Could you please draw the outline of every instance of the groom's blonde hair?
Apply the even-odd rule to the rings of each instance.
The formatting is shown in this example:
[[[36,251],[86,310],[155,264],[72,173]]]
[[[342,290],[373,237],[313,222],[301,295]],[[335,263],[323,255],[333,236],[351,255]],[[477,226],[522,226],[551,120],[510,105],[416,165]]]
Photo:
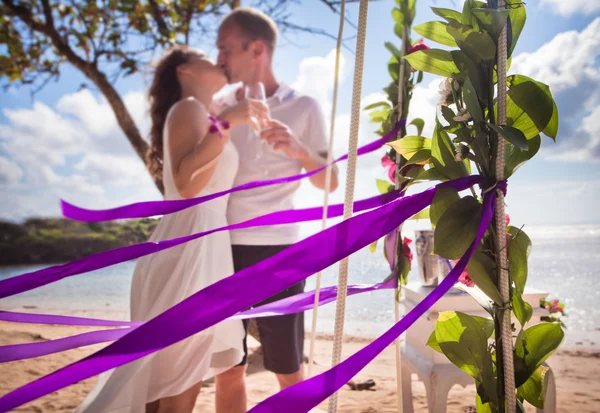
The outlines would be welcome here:
[[[233,25],[240,29],[242,35],[250,41],[260,40],[264,42],[272,55],[277,45],[278,37],[278,30],[275,22],[268,16],[259,10],[247,7],[241,7],[236,9],[226,16],[221,22],[219,30]]]

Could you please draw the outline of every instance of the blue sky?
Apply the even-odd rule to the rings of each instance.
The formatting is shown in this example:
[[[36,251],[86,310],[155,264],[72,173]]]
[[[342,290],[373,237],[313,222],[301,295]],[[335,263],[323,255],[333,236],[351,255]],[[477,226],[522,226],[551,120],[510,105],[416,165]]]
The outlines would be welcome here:
[[[87,207],[110,207],[141,200],[159,199],[160,195],[154,188],[143,167],[117,126],[111,111],[98,93],[87,90],[78,93],[79,85],[86,80],[75,70],[65,65],[60,81],[49,85],[32,99],[27,88],[16,89],[0,95],[0,213],[0,219],[19,220],[28,216],[59,216],[58,202],[60,197]],[[527,3],[527,24],[515,52],[511,73],[522,73],[549,84],[555,96],[561,116],[558,143],[544,137],[541,152],[511,179],[507,202],[514,223],[532,225],[545,224],[600,223],[595,211],[600,194],[600,2],[543,0]],[[292,34],[283,38],[275,60],[276,73],[281,80],[320,100],[328,118],[331,106],[334,40],[307,34]],[[383,45],[385,41],[395,41],[391,11],[394,1],[382,0],[370,3],[362,95],[364,104],[379,100],[389,80],[386,63],[390,55]],[[335,154],[346,153],[347,144],[354,55],[345,49],[336,125]],[[149,75],[137,75],[120,81],[116,84],[144,134],[148,128],[144,92],[149,80]],[[422,84],[415,92],[409,117],[423,117],[426,122],[425,136],[431,132],[440,78],[427,75]],[[292,7],[294,22],[323,28],[331,33],[337,33],[338,17],[315,0]],[[375,179],[386,177],[379,163],[382,152],[360,159],[356,196],[362,198],[376,194]],[[428,7],[462,8],[462,0],[418,1],[416,24],[438,19]],[[298,199],[298,206],[313,206],[322,203],[322,194],[303,184]],[[365,113],[361,118],[361,142],[365,143],[376,137]],[[194,43],[216,57],[215,45],[198,42]],[[358,15],[358,5],[348,7],[349,18],[356,22]],[[342,186],[332,197],[334,202],[342,201],[344,191]],[[355,34],[355,30],[346,24],[346,35]],[[354,40],[346,42],[353,49]],[[345,176],[343,164],[339,172]]]

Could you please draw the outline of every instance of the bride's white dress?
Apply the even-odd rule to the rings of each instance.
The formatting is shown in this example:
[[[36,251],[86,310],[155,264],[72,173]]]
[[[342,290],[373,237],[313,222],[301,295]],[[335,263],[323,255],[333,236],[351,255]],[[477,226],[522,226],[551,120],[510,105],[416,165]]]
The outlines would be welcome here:
[[[243,356],[242,344],[244,331],[241,320],[223,322],[148,356],[101,374],[96,385],[75,412],[80,413],[110,412],[119,413],[144,413],[146,403],[162,398],[179,394],[200,381],[205,380],[238,364]],[[143,321],[151,319],[196,292],[234,273],[229,232],[223,231],[138,259],[133,276],[131,292],[131,321]],[[227,195],[203,204],[163,217],[151,236],[150,242],[175,238],[227,225],[226,215]],[[231,188],[238,166],[238,155],[233,144],[227,143],[208,185],[197,196],[225,190]],[[163,179],[166,199],[182,199],[174,185],[168,148],[168,137],[165,132],[164,142]]]

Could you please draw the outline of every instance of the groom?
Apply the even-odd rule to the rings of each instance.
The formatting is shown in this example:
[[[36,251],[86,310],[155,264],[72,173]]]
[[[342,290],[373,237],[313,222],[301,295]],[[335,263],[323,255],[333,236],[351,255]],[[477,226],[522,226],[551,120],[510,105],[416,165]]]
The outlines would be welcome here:
[[[302,170],[311,171],[326,165],[328,143],[325,120],[319,103],[277,80],[273,72],[273,56],[277,45],[278,31],[272,19],[256,9],[238,8],[223,19],[218,32],[217,46],[219,50],[217,63],[224,71],[230,84],[241,82],[243,85],[263,83],[272,120],[260,137],[268,143],[261,156],[257,158],[258,139],[249,127],[239,127],[231,130],[231,140],[239,152],[239,168],[234,186],[253,181],[299,174]],[[289,315],[256,319],[264,355],[264,368],[276,374],[281,390],[303,380],[304,313]],[[270,257],[298,241],[298,225],[291,225],[250,228],[231,232],[234,266],[236,272]],[[228,221],[234,223],[279,210],[294,208],[293,198],[301,183],[293,182],[231,193],[228,206]],[[241,413],[247,410],[245,383],[245,372],[247,360],[246,337],[243,344],[245,356],[239,365],[218,376],[216,380],[216,413]],[[303,292],[305,283],[301,282],[257,305],[277,300]],[[322,190],[325,186],[325,170],[309,178],[312,184]],[[223,99],[225,104],[244,98],[243,87]],[[331,177],[331,192],[338,188],[337,170],[334,166]]]

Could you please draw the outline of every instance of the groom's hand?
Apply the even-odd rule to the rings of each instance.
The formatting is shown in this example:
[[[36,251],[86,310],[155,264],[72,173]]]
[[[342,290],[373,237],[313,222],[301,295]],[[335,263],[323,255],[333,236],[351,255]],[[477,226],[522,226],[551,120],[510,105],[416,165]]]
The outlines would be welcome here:
[[[261,133],[261,139],[263,139],[271,145],[274,150],[281,150],[289,157],[295,159],[304,160],[310,156],[308,150],[293,134],[290,128],[286,125],[276,120],[272,119],[265,125],[265,129]]]

